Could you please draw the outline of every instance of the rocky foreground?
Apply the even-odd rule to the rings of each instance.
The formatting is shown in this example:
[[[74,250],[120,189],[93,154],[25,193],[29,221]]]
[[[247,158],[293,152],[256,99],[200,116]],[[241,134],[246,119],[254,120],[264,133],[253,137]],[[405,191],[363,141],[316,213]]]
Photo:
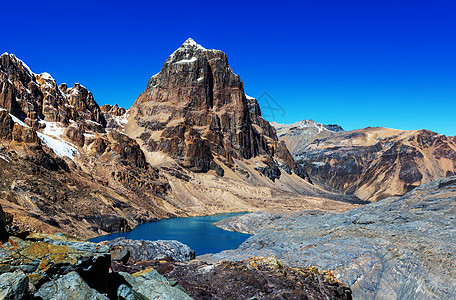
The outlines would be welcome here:
[[[354,299],[456,299],[456,176],[422,185],[402,197],[393,197],[352,210],[342,214],[301,213],[291,217],[282,217],[260,213],[238,216],[220,222],[219,226],[225,229],[234,230],[256,234],[235,250],[204,257],[207,261],[217,261],[224,259],[231,261],[241,260],[254,256],[269,256],[274,257],[294,267],[316,266],[332,272],[337,278],[351,287]]]
[[[210,264],[195,259],[194,251],[187,246],[177,241],[135,241],[121,238],[101,244],[88,242],[63,234],[50,235],[33,233],[29,234],[12,226],[11,215],[5,214],[0,207],[0,299],[179,299],[351,299],[351,291],[347,286],[339,281],[329,272],[313,268],[293,268],[285,265],[273,258],[251,258],[237,262],[218,262]]]

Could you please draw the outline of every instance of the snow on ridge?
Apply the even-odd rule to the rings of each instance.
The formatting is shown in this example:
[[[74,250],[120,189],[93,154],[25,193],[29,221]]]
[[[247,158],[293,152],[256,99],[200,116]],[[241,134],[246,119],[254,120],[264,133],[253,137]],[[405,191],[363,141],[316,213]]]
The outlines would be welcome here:
[[[13,54],[10,55],[12,56],[20,63],[21,63],[26,70],[27,71],[29,72],[29,75],[33,75],[36,73],[33,73],[26,63],[22,61],[22,60],[18,58]]]
[[[101,126],[103,126],[101,124],[95,121],[92,120],[88,120],[88,119],[84,121],[89,122],[96,125]]]
[[[1,155],[0,154],[0,158],[4,160],[9,163],[10,161],[5,157]]]
[[[245,95],[248,100],[252,100],[257,99],[246,94]]]
[[[54,80],[52,76],[48,73],[46,72],[44,72],[38,75],[42,76],[40,77],[43,78],[45,80]]]

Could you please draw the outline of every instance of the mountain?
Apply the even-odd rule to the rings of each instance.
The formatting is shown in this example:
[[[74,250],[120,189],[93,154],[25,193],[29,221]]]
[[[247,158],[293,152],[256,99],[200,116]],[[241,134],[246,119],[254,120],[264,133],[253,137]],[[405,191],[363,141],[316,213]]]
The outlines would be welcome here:
[[[286,144],[291,153],[297,153],[304,152],[308,144],[312,142],[317,138],[328,137],[335,133],[344,131],[342,127],[336,124],[330,125],[326,125],[319,123],[317,123],[312,120],[305,120],[290,124],[280,124],[276,122],[271,122],[271,124],[276,130],[278,138]]]
[[[332,126],[328,128],[312,121],[304,121],[291,125],[284,125],[272,123],[277,130],[280,140],[286,143],[298,165],[308,174],[314,183],[319,183],[336,191],[355,195],[361,199],[371,201],[377,201],[391,196],[402,195],[421,184],[437,179],[456,175],[456,137],[449,137],[426,130],[413,130],[405,131],[378,127],[347,131],[341,131],[339,127]]]
[[[99,107],[91,92],[78,83],[71,87],[56,82],[48,73],[36,74],[23,62],[12,54],[2,54],[0,60],[0,203],[6,211],[13,214],[16,225],[27,230],[50,233],[65,232],[85,238],[89,238],[110,232],[128,230],[138,224],[167,217],[201,215],[237,211],[317,209],[331,211],[344,211],[364,203],[355,197],[332,192],[312,184],[307,175],[294,161],[284,143],[279,141],[274,128],[263,118],[257,100],[245,97],[242,80],[232,70],[224,53],[217,50],[206,50],[190,38],[168,58],[160,72],[151,78],[144,91],[129,110],[111,104]]]

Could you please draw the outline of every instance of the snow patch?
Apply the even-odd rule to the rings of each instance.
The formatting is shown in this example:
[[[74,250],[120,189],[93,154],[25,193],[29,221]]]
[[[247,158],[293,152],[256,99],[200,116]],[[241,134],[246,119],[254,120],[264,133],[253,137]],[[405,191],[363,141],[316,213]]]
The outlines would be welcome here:
[[[47,126],[43,129],[43,133],[50,136],[59,137],[63,135],[64,133],[65,128],[61,123],[57,122],[49,122],[41,120],[39,123],[44,124]]]
[[[38,132],[37,133],[38,137],[60,157],[66,156],[73,160],[74,159],[74,155],[78,153],[77,149],[71,144],[67,142],[60,139],[53,138],[45,134]]]
[[[246,94],[245,95],[248,100],[254,100],[257,99]]]
[[[96,137],[94,134],[86,133],[83,134],[85,138],[91,138]]]
[[[129,114],[127,113],[124,114],[120,116],[115,116],[114,119],[116,122],[120,127],[124,127],[125,126],[123,125],[128,123],[128,118]]]
[[[199,81],[200,81],[204,80],[204,76],[200,77],[196,80]]]
[[[18,118],[11,114],[9,114],[14,122],[24,127],[30,128],[29,127],[28,125],[27,125],[22,121]]]
[[[191,63],[198,60],[197,59],[196,57],[195,57],[193,57],[189,59],[184,59],[177,62],[174,63],[176,64],[187,63]]]
[[[4,160],[9,163],[10,161],[5,157],[1,155],[0,154],[0,158]]]
[[[92,120],[86,120],[86,122],[89,122],[95,124],[99,126],[103,126],[101,124]]]
[[[17,56],[11,55],[20,63],[21,63],[26,70],[29,74],[30,75],[34,75],[34,74],[28,66],[28,65],[23,62],[23,61],[16,57]]]

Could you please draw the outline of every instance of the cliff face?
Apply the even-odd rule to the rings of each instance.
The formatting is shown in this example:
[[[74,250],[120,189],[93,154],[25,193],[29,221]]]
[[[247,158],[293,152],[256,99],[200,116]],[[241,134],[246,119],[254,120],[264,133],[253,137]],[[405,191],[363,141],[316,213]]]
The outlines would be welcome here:
[[[281,140],[285,141],[290,148],[296,161],[310,176],[313,181],[321,183],[336,190],[349,194],[354,194],[363,200],[376,201],[391,196],[402,195],[421,184],[440,178],[444,178],[454,175],[456,171],[456,137],[448,137],[426,130],[406,131],[383,128],[368,128],[346,132],[340,131],[335,132],[322,128],[315,130],[314,126],[286,126],[275,124]]]
[[[161,151],[167,153],[182,166],[196,172],[206,172],[217,167],[216,159],[230,167],[234,166],[234,159],[247,160],[254,157],[260,157],[270,167],[276,166],[279,159],[289,173],[296,167],[288,150],[279,143],[274,130],[262,117],[258,105],[254,99],[248,100],[244,92],[242,82],[229,66],[226,54],[217,50],[208,50],[189,39],[167,59],[161,71],[150,79],[146,89],[136,101],[131,111],[138,126],[136,134],[150,152]]]

